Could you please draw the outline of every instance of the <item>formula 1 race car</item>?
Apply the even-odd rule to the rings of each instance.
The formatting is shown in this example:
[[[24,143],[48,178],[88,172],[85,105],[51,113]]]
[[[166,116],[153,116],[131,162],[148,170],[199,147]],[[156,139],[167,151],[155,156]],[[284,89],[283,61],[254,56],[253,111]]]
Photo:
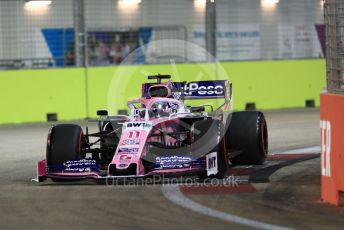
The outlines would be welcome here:
[[[47,140],[46,159],[38,162],[37,174],[37,181],[44,181],[47,177],[55,181],[70,181],[82,179],[127,178],[146,177],[156,175],[175,175],[186,174],[195,175],[201,178],[213,177],[222,178],[226,176],[226,171],[230,165],[245,164],[263,164],[268,152],[268,140],[267,125],[263,113],[256,111],[230,112],[232,84],[225,80],[186,82],[174,82],[170,80],[162,84],[162,79],[169,79],[170,75],[154,75],[147,78],[158,81],[153,83],[143,83],[142,88],[142,98],[128,101],[130,116],[123,115],[109,116],[107,110],[97,110],[99,117],[98,121],[99,131],[95,133],[84,132],[79,125],[71,124],[62,124],[54,125],[50,130]],[[184,100],[195,99],[220,99],[225,102],[215,111],[211,105],[204,105],[189,107],[184,104]]]

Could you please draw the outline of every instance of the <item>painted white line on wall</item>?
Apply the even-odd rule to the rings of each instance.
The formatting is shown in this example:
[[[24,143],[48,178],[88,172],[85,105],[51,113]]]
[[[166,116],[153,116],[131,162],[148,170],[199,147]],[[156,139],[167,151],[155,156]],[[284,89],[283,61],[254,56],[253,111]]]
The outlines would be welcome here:
[[[291,228],[275,225],[270,224],[245,218],[233,215],[213,209],[212,209],[201,204],[197,203],[192,200],[188,198],[180,191],[179,186],[168,185],[164,185],[162,188],[162,192],[165,197],[172,202],[182,207],[193,211],[199,213],[216,218],[233,223],[245,226],[252,228],[268,230],[290,230]]]
[[[308,154],[320,153],[320,146],[312,146],[314,147],[309,147],[296,149],[283,152],[281,153],[284,154],[301,154],[299,153],[305,154],[310,153]]]

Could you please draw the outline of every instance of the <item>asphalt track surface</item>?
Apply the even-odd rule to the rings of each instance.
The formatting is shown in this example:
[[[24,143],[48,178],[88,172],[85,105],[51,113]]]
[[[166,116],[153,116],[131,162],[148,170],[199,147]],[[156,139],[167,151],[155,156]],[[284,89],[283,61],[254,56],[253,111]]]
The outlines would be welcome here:
[[[88,181],[80,183],[69,184],[46,182],[39,184],[31,182],[35,175],[36,160],[44,159],[46,136],[51,124],[43,124],[7,125],[0,126],[0,229],[163,229],[247,229],[251,227],[219,218],[189,209],[172,202],[164,196],[161,185],[141,186],[112,186],[98,185]],[[184,193],[185,197],[194,202],[210,209],[248,219],[277,226],[298,229],[342,229],[344,225],[344,208],[339,208],[321,203],[320,198],[320,167],[319,156],[309,160],[297,161],[268,173],[268,181],[251,183],[256,191],[220,194],[200,194]],[[278,153],[293,149],[319,145],[319,111],[315,109],[300,110],[266,111],[269,133],[270,153]],[[86,122],[80,122],[84,127]]]

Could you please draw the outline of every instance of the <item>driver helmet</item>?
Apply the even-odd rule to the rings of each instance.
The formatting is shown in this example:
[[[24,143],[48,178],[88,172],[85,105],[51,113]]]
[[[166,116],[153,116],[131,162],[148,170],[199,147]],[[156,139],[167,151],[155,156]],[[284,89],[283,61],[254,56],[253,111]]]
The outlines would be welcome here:
[[[169,116],[171,111],[171,107],[168,102],[157,102],[151,107],[156,117],[160,117]]]

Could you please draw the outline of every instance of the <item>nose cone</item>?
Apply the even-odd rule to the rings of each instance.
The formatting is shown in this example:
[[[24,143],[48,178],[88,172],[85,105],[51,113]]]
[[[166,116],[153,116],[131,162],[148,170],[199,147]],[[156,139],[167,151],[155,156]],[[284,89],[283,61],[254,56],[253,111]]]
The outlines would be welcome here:
[[[148,122],[127,122],[123,124],[123,131],[113,159],[109,166],[109,175],[138,175],[144,173],[144,169],[142,165],[141,158],[142,155],[145,154],[145,143],[152,126],[152,124]]]

